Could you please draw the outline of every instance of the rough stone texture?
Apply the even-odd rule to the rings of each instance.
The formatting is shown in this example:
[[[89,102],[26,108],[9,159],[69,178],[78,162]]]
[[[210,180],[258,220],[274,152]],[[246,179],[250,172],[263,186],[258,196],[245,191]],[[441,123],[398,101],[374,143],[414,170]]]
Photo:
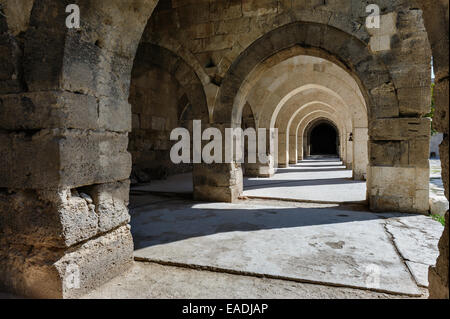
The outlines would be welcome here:
[[[387,210],[414,213],[421,213],[426,214],[429,210],[429,168],[368,166],[368,196],[371,209],[378,211]]]
[[[161,265],[154,263],[136,262],[132,269],[82,297],[84,299],[212,299],[337,299],[402,299],[411,297],[392,294],[374,292],[365,290],[295,282],[282,280],[239,275]],[[426,295],[419,298],[426,298]]]
[[[128,102],[130,76],[134,56],[146,23],[157,1],[109,1],[107,5],[100,1],[83,0],[78,2],[82,16],[82,32],[65,28],[65,8],[69,1],[16,1],[2,0],[0,11],[0,155],[0,225],[2,235],[0,239],[0,280],[2,288],[30,297],[70,298],[86,292],[120,273],[131,264],[133,245],[129,229],[128,199],[131,156],[127,151],[128,133],[131,129],[131,108]],[[71,268],[65,266],[76,266],[81,276],[80,289],[69,289],[64,282]]]
[[[132,264],[133,242],[128,226],[124,226],[111,232],[73,247],[68,250],[61,249],[57,250],[45,247],[34,246],[30,247],[26,246],[2,243],[0,251],[1,260],[0,267],[0,281],[3,288],[13,289],[15,293],[32,298],[73,298],[82,295],[126,270]],[[76,281],[79,280],[79,287]]]
[[[434,267],[430,267],[429,270],[428,281],[429,279],[429,288],[430,298],[435,299],[449,299],[449,275],[448,271],[449,267],[449,215],[448,210],[445,216],[445,228],[442,236],[440,240],[438,245],[439,249],[439,256]]]
[[[130,176],[131,168],[131,155],[127,152],[128,138],[127,134],[95,131],[56,129],[46,129],[37,131],[22,131],[7,133],[0,133],[0,152],[1,160],[0,173],[3,178],[0,182],[0,187],[15,189],[27,188],[36,189],[55,189],[67,187],[76,187],[99,183],[103,183],[126,179]]]
[[[240,165],[235,163],[231,163],[227,164],[200,164],[194,165],[193,173],[194,195],[194,199],[199,200],[215,201],[232,202],[236,201],[243,191],[243,175]]]
[[[444,183],[446,197],[449,199],[449,102],[449,0],[432,1],[426,0],[419,1],[419,3],[423,11],[425,25],[428,35],[433,55],[433,63],[436,85],[435,90],[436,94],[435,98],[436,106],[434,121],[433,124],[438,131],[444,133],[444,139],[440,147],[440,152],[442,167],[442,179]],[[440,255],[438,259],[436,268],[430,268],[430,273],[429,277],[430,285],[430,298],[449,298],[449,264],[448,211],[446,217],[446,227],[442,238],[439,245]]]

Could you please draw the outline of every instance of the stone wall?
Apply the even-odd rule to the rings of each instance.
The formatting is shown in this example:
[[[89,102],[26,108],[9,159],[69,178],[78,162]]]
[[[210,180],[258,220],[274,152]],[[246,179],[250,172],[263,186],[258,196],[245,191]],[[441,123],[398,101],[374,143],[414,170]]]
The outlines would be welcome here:
[[[443,134],[443,141],[440,146],[440,154],[442,169],[442,179],[444,184],[446,197],[449,199],[449,0],[443,0],[432,1],[426,0],[419,0],[418,2],[424,13],[425,24],[433,54],[433,62],[435,77],[435,98],[436,108],[433,123],[435,129]],[[430,267],[429,274],[429,286],[430,298],[449,298],[449,213],[447,212],[445,216],[446,222],[444,232],[439,243],[439,250],[440,254],[435,267]]]

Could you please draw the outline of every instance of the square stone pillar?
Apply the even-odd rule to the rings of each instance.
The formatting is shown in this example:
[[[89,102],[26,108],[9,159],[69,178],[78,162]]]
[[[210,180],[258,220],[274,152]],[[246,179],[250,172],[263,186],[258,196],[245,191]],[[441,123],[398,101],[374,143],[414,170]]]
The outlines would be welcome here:
[[[224,163],[220,164],[194,164],[193,169],[193,174],[194,200],[227,202],[236,202],[243,192],[243,176],[241,166],[239,163]]]
[[[365,180],[367,176],[367,168],[369,160],[368,157],[368,128],[353,128],[353,141],[351,146],[353,149],[353,178],[356,180]]]
[[[0,231],[0,278],[1,288],[19,295],[36,298],[69,298],[78,297],[120,273],[130,266],[133,260],[133,242],[128,224],[130,219],[127,208],[129,195],[129,177],[131,170],[131,155],[127,152],[128,136],[126,129],[113,132],[103,129],[99,120],[97,99],[91,96],[54,90],[45,92],[0,95],[0,126],[3,130],[0,134]],[[129,108],[129,104],[116,102],[116,108]]]
[[[297,143],[298,145],[297,140],[295,135],[290,135],[289,140],[289,164],[297,164],[298,156]]]
[[[372,121],[369,131],[370,136],[369,149],[370,161],[367,174],[367,191],[371,209],[375,211],[396,211],[414,213],[427,213],[429,209],[429,163],[428,159],[430,134],[430,120],[426,118],[392,118],[388,119],[380,119]]]
[[[247,177],[258,177],[269,178],[273,176],[275,174],[274,161],[273,155],[267,154],[268,158],[269,158],[269,162],[265,164],[259,163],[245,163],[245,169],[244,176]]]
[[[208,125],[211,128],[216,128],[220,131],[222,138],[222,163],[214,163],[208,164],[203,162],[203,158],[200,163],[193,163],[193,178],[194,200],[228,202],[236,202],[243,192],[243,175],[241,163],[236,162],[236,157],[234,157],[231,163],[227,162],[226,154],[227,144],[227,135],[226,130],[233,128],[240,128],[240,126],[228,123]],[[236,156],[236,144],[233,147],[233,154]],[[202,141],[202,145],[208,144],[208,141]],[[232,145],[228,145],[230,150]]]
[[[286,144],[286,133],[284,132],[278,132],[278,167],[289,167],[289,152],[288,148]]]

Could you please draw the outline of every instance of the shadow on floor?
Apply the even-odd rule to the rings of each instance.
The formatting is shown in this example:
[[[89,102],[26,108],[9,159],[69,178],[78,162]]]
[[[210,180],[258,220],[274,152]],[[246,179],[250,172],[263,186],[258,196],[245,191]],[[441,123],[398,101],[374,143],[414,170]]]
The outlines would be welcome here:
[[[294,228],[307,226],[328,225],[342,223],[349,223],[403,216],[405,215],[400,213],[378,214],[364,211],[364,207],[359,207],[359,211],[345,205],[331,205],[313,208],[273,206],[269,203],[265,206],[261,206],[240,204],[236,205],[221,203],[208,203],[192,202],[184,200],[166,200],[164,203],[160,202],[131,210],[131,229],[136,249],[184,240],[190,238],[206,236],[213,234],[229,232],[243,232],[273,229]]]

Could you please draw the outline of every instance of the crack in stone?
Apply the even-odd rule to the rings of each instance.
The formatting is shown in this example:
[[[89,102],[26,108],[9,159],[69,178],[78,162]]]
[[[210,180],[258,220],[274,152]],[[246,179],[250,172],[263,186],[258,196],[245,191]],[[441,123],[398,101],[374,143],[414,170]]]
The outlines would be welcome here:
[[[417,287],[421,287],[421,286],[418,282],[413,274],[413,273],[409,266],[408,267],[407,261],[414,262],[407,259],[402,255],[395,241],[395,236],[389,231],[387,227],[389,223],[389,220],[386,220],[386,222],[383,222],[383,227],[386,233],[389,240],[393,246],[397,254],[408,271],[408,272],[414,283],[415,283]]]
[[[183,263],[172,261],[168,261],[143,257],[134,256],[134,260],[137,262],[148,262],[166,266],[176,267],[201,271],[201,270],[220,273],[226,273],[234,275],[248,276],[252,277],[273,279],[296,282],[303,283],[326,286],[327,287],[348,288],[383,293],[400,296],[408,296],[417,297],[422,294],[416,294],[401,292],[395,292],[387,290],[357,286],[352,285],[320,281],[298,278],[267,274],[257,273],[218,267],[204,265]]]

